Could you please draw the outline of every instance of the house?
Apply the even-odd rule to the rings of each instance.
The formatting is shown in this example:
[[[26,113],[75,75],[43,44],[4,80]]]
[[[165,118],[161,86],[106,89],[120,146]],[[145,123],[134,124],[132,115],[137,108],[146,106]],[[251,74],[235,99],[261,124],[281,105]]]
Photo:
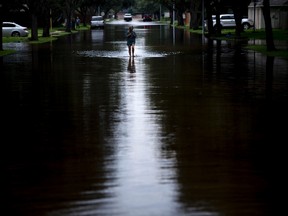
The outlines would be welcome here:
[[[284,29],[288,29],[288,0],[270,0],[270,12],[271,18],[272,28]],[[252,0],[248,8],[248,18],[249,18],[255,21],[254,23],[255,25],[255,29],[261,29],[265,28],[265,23],[263,15],[263,0]]]

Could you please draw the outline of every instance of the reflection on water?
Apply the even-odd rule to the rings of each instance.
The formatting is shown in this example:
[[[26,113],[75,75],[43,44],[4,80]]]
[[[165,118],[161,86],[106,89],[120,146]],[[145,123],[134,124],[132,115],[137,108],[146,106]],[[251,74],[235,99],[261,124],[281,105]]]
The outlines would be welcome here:
[[[67,216],[94,215],[145,216],[149,215],[237,216],[244,215],[263,216],[278,215],[283,209],[280,193],[284,189],[283,172],[286,163],[284,147],[287,142],[286,130],[287,116],[287,60],[277,58],[273,59],[251,52],[245,51],[233,44],[207,42],[202,50],[201,37],[176,30],[174,41],[169,26],[137,26],[136,58],[129,58],[125,38],[126,26],[116,25],[107,25],[105,30],[89,31],[59,39],[51,44],[27,46],[18,50],[17,54],[4,57],[1,64],[2,111],[3,136],[2,140],[4,188],[3,195],[5,199],[3,205],[10,215],[56,215]]]
[[[113,58],[124,58],[124,57],[128,58],[129,56],[126,50],[116,51],[111,51],[95,50],[91,50],[89,51],[77,51],[77,54],[81,56],[88,57],[94,57]],[[146,48],[137,46],[137,54],[135,55],[136,59],[137,57],[144,58],[157,58],[164,57],[170,55],[180,54],[180,52],[160,52],[162,53],[156,52],[148,52],[144,50]]]
[[[145,74],[147,70],[145,62],[134,60],[137,67],[137,74],[134,78],[128,77],[126,73],[123,73],[123,83],[119,88],[119,108],[120,118],[113,128],[113,132],[115,139],[115,143],[117,147],[117,162],[116,166],[117,182],[118,187],[115,190],[115,195],[119,201],[117,203],[117,209],[125,215],[150,215],[159,214],[159,208],[162,208],[161,212],[166,215],[177,213],[173,204],[174,191],[169,184],[161,184],[161,175],[167,175],[159,166],[161,158],[158,156],[161,143],[159,139],[159,126],[156,121],[157,115],[152,114],[154,111],[149,98],[146,94],[147,90],[147,86],[142,84],[147,82]],[[171,170],[169,176],[173,178],[173,171]],[[130,210],[135,208],[136,212]],[[124,67],[121,71],[125,71]]]
[[[136,73],[135,61],[135,57],[133,57],[131,58],[130,56],[128,65],[127,70],[131,73]]]

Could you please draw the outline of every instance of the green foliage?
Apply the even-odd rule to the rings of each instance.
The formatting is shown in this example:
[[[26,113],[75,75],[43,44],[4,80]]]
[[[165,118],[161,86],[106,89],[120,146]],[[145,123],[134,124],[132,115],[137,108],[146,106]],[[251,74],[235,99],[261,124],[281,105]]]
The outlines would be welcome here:
[[[29,41],[28,37],[2,37],[3,43],[16,43],[27,42]]]
[[[265,40],[266,38],[266,34],[265,29],[257,30],[255,31],[251,29],[250,30],[246,30],[246,31],[242,33],[242,37],[243,36],[253,39],[260,39]],[[274,29],[273,30],[273,36],[275,40],[287,40],[288,36],[288,30]]]
[[[151,0],[138,0],[135,6],[137,11],[139,12],[152,14],[158,11],[159,11],[160,5],[161,4],[157,1]]]
[[[0,50],[0,56],[3,56],[15,53],[17,51],[13,50]]]
[[[262,53],[268,56],[273,56],[277,57],[286,58],[288,59],[288,51],[283,49],[278,49],[271,51],[267,51],[267,49],[266,45],[249,45],[245,47],[247,48],[245,49],[248,49],[253,50],[257,52]]]

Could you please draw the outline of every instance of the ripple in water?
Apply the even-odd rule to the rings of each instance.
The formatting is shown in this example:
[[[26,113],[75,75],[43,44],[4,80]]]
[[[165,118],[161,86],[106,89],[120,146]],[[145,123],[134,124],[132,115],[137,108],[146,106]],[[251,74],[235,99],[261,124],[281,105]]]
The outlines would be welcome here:
[[[77,55],[92,58],[96,57],[105,58],[119,58],[128,57],[128,55],[127,51],[110,51],[89,50],[85,51],[77,51],[76,53]],[[162,53],[156,52],[137,52],[135,56],[135,57],[146,58],[159,58],[171,55],[176,55],[181,53],[179,52],[160,52]]]

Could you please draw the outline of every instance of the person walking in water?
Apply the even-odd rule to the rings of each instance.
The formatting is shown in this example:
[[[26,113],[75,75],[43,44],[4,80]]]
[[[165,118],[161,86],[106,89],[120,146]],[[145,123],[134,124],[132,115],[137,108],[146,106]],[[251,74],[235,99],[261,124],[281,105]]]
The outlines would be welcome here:
[[[134,56],[135,44],[137,35],[136,34],[133,30],[133,26],[130,26],[129,28],[126,37],[127,35],[127,43],[129,55],[130,57],[132,53],[133,58]]]

